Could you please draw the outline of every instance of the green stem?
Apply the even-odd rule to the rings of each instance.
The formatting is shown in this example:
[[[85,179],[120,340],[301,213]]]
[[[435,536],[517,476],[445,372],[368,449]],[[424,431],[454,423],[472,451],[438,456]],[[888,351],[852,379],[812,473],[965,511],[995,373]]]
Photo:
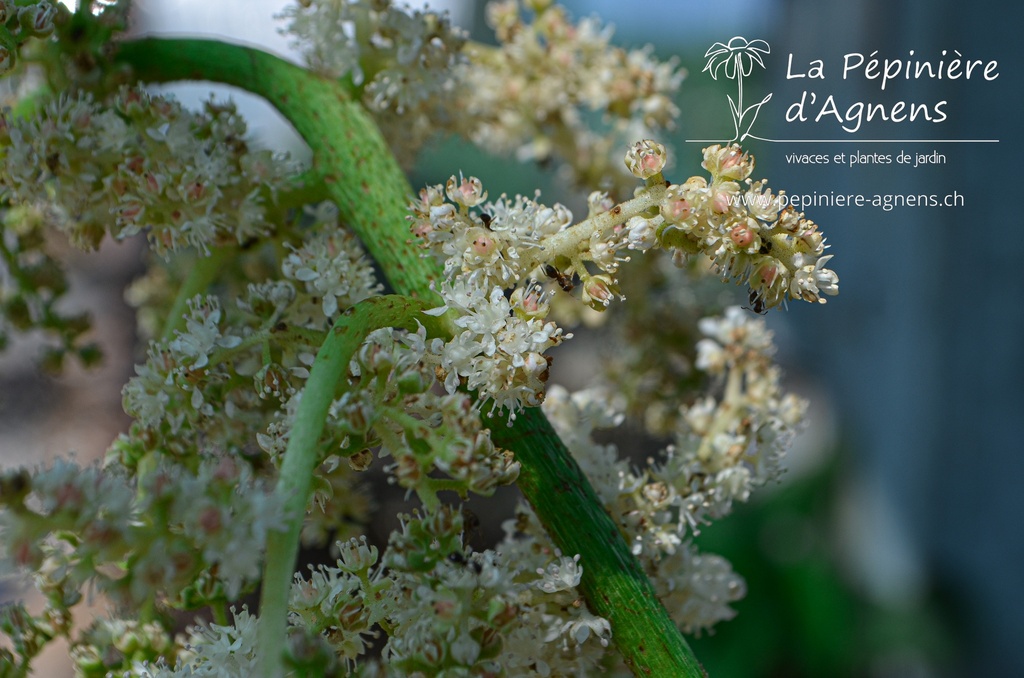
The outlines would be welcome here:
[[[373,121],[359,104],[351,100],[342,84],[318,76],[274,56],[249,48],[204,40],[146,39],[122,43],[116,60],[134,68],[137,76],[144,81],[209,80],[234,85],[264,97],[289,120],[314,151],[314,163],[343,217],[381,267],[395,292],[425,299],[436,299],[429,282],[442,279],[442,269],[410,242],[406,206],[413,192]],[[527,410],[508,428],[505,421],[491,420],[495,440],[515,453],[522,466],[519,486],[562,553],[582,555],[583,577],[581,588],[591,609],[610,621],[614,641],[635,674],[694,678],[703,674],[699,664],[653,591],[640,566],[580,470],[540,410]],[[281,646],[294,551],[287,552],[287,566],[283,565],[284,549],[270,547],[263,593],[272,597],[273,609],[261,608],[260,649]],[[313,468],[307,465],[306,477],[288,482],[308,484]]]
[[[336,322],[317,354],[301,397],[284,456],[275,493],[284,503],[287,525],[286,532],[269,532],[260,604],[260,620],[257,639],[262,657],[261,666],[267,678],[278,678],[283,672],[282,660],[287,634],[288,601],[302,526],[305,519],[315,468],[322,461],[323,453],[318,443],[324,428],[330,404],[337,396],[345,371],[353,355],[371,331],[383,327],[400,327],[415,330],[417,320],[425,326],[429,336],[448,336],[448,329],[443,319],[422,314],[431,305],[423,301],[397,296],[372,297],[347,310]]]
[[[579,588],[592,612],[609,620],[612,625],[612,637],[635,676],[697,677],[706,675],[693,653],[662,605],[650,581],[585,476],[540,409],[527,409],[518,416],[514,428],[493,417],[489,423],[494,444],[514,450],[521,467],[517,484],[556,545],[567,555],[579,554],[583,572]]]

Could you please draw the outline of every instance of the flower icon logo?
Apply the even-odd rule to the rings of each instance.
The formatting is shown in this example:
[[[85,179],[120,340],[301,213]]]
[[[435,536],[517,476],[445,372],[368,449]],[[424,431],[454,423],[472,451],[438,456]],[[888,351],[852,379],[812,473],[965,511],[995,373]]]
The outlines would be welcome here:
[[[762,55],[770,54],[770,47],[766,41],[759,39],[749,41],[741,36],[735,36],[726,43],[716,42],[707,51],[705,55],[707,62],[703,70],[709,72],[716,81],[720,73],[724,73],[726,78],[737,81],[738,95],[736,101],[728,95],[735,131],[735,135],[731,141],[742,141],[747,138],[761,108],[772,97],[770,93],[759,102],[743,108],[743,78],[751,75],[755,64],[765,69]]]

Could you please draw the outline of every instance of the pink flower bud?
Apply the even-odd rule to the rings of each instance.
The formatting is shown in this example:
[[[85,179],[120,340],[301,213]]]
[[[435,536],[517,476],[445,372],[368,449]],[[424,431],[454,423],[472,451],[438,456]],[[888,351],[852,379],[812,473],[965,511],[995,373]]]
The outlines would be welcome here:
[[[778,269],[777,265],[773,263],[769,263],[761,266],[755,273],[753,282],[759,283],[758,287],[762,287],[767,288],[773,285],[778,276]]]
[[[414,235],[421,238],[425,238],[433,229],[431,223],[427,220],[418,220],[414,222],[411,230]]]
[[[545,303],[543,289],[538,285],[534,285],[528,288],[517,288],[513,291],[509,301],[516,313],[526,318],[542,318],[546,317],[549,311],[548,303]]]
[[[208,507],[200,515],[198,522],[203,531],[210,535],[218,533],[222,527],[222,520],[219,509],[212,507]]]
[[[205,196],[206,188],[203,183],[197,181],[190,184],[187,189],[186,194],[190,201],[199,201]]]
[[[716,180],[726,180],[741,181],[749,177],[753,170],[754,164],[753,158],[748,154],[743,152],[738,145],[734,145],[722,148],[719,144],[704,149],[704,161],[702,165],[712,176]]]
[[[807,248],[810,252],[818,252],[822,251],[823,239],[820,232],[813,228],[801,232],[798,236],[800,240]]]
[[[490,255],[496,248],[495,239],[485,232],[478,232],[475,236],[471,243],[471,248],[476,255],[483,257]]]
[[[162,189],[161,183],[158,177],[151,172],[145,172],[144,177],[146,187],[151,193],[159,195]]]
[[[463,178],[461,174],[458,180],[452,175],[446,185],[446,192],[450,200],[460,205],[468,207],[476,206],[486,200],[487,194],[482,188],[482,184],[478,178],[475,177]]]
[[[735,245],[741,249],[745,249],[753,243],[755,236],[754,232],[747,224],[740,224],[732,228],[729,234],[730,238]]]
[[[660,173],[665,165],[667,154],[664,146],[652,140],[642,140],[633,145],[625,158],[625,163],[629,171],[638,178],[647,179]]]
[[[722,214],[726,213],[729,209],[731,201],[729,192],[724,191],[719,191],[714,194],[712,202],[712,209],[717,213]]]
[[[661,214],[666,221],[677,224],[682,222],[690,216],[692,211],[692,207],[689,201],[678,192],[667,195],[665,200],[661,203],[660,208]]]
[[[121,220],[129,222],[132,222],[138,219],[144,211],[144,206],[142,203],[135,201],[130,201],[117,208],[117,212]]]
[[[590,277],[583,285],[582,297],[582,301],[596,310],[603,311],[609,305],[617,291],[617,287],[614,280],[610,276],[601,274]]]

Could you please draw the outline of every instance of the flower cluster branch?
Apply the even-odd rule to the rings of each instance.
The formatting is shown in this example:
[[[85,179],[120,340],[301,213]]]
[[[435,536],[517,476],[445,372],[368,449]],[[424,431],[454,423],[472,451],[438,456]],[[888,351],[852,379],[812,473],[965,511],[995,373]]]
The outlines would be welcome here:
[[[177,676],[615,674],[700,676],[702,670],[683,637],[731,618],[746,583],[724,558],[697,550],[694,534],[778,475],[781,457],[805,415],[805,403],[783,390],[770,335],[760,317],[707,295],[709,277],[745,284],[751,309],[761,313],[794,300],[822,303],[839,289],[818,227],[753,176],[754,159],[736,144],[703,149],[705,176],[670,182],[667,149],[650,138],[673,123],[682,71],[647,50],[620,50],[596,19],[577,21],[549,0],[494,2],[487,11],[498,45],[474,44],[442,14],[398,9],[388,0],[303,0],[285,11],[286,30],[303,45],[308,69],[252,49],[209,40],[119,39],[129,11],[125,0],[87,0],[74,12],[43,2],[0,2],[0,66],[31,83],[33,67],[51,87],[0,116],[0,337],[43,330],[53,367],[69,354],[94,363],[85,319],[61,308],[67,287],[55,235],[89,251],[105,240],[146,239],[148,269],[128,290],[145,347],[122,396],[132,424],[112,442],[103,464],[0,471],[0,530],[4,565],[33,576],[47,606],[34,615],[17,603],[0,607],[0,674],[22,677],[48,642],[66,637],[81,675]],[[478,179],[460,174],[414,193],[400,168],[428,139],[459,134],[490,152],[556,164],[590,193],[585,217],[533,196],[490,196]],[[313,151],[311,168],[256,148],[233,104],[211,101],[193,112],[138,85],[199,77],[235,85],[264,97],[286,116]],[[595,310],[604,314],[612,354],[587,388],[573,394],[550,381],[554,350]],[[525,497],[490,548],[471,547],[465,503],[515,483]],[[361,475],[376,464],[409,500],[385,544],[367,539],[365,525],[378,517]],[[591,435],[630,418],[668,441],[639,466]],[[91,589],[107,596],[112,609],[82,630],[71,625],[72,612]],[[302,544],[330,548],[334,564],[296,565]],[[183,636],[173,633],[173,615],[199,609],[208,614]],[[239,604],[260,585],[258,612]]]

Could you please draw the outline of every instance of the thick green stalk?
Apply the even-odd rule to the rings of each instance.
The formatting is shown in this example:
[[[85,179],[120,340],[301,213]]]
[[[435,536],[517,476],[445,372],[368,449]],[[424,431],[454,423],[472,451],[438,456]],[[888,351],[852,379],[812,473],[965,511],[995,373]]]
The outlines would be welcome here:
[[[260,624],[258,630],[258,646],[264,658],[261,667],[268,678],[276,678],[282,671],[281,662],[286,641],[288,599],[315,468],[322,461],[323,453],[318,443],[324,428],[329,406],[339,396],[339,385],[344,383],[344,373],[353,356],[370,332],[381,327],[403,327],[415,331],[417,320],[422,323],[431,337],[449,337],[444,319],[422,314],[431,304],[423,301],[391,295],[367,299],[346,311],[337,321],[319,350],[312,366],[295,416],[275,493],[283,502],[288,522],[286,532],[269,532],[260,604]]]
[[[521,468],[517,484],[530,503],[541,522],[563,554],[580,554],[583,573],[579,587],[591,611],[611,621],[613,640],[636,676],[692,677],[706,675],[684,639],[656,596],[655,591],[638,560],[631,553],[616,525],[604,508],[591,485],[547,420],[539,410],[526,410],[517,418],[515,427],[508,427],[498,417],[490,420],[492,438],[496,445],[513,450]]]
[[[324,176],[330,196],[337,204],[343,217],[381,267],[396,292],[431,299],[430,281],[442,277],[439,267],[410,242],[405,207],[413,192],[372,120],[357,102],[351,101],[342,84],[327,80],[271,55],[253,49],[205,40],[146,39],[122,44],[117,60],[134,68],[138,78],[145,81],[208,80],[234,85],[264,97],[288,119],[313,150],[315,167]],[[541,411],[531,408],[520,415],[511,429],[502,421],[490,422],[495,440],[513,451],[522,467],[520,487],[562,553],[580,554],[584,572],[581,588],[591,609],[609,620],[616,645],[636,675],[691,677],[703,675],[698,663],[656,596],[652,586],[582,473]],[[281,586],[266,580],[264,587]]]

